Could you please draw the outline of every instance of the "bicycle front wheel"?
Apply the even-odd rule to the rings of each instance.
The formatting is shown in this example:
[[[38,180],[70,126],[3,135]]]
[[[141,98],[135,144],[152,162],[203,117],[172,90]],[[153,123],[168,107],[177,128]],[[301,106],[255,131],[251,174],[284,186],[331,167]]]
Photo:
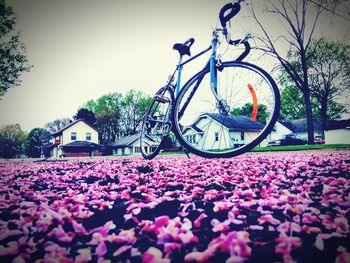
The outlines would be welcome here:
[[[195,154],[208,158],[233,157],[248,151],[259,144],[264,147],[267,143],[265,138],[272,130],[279,114],[280,102],[280,96],[276,83],[266,71],[252,64],[244,62],[225,62],[218,68],[216,74],[217,84],[216,92],[211,88],[210,73],[208,68],[198,73],[185,84],[179,94],[174,107],[174,119],[175,131],[179,141]]]
[[[165,86],[158,91],[153,98],[149,106],[144,119],[141,132],[140,139],[140,148],[142,156],[146,159],[151,159],[155,157],[160,151],[162,147],[165,135],[168,135],[172,127],[172,123],[170,119],[170,112],[172,108],[172,104],[174,99],[174,96],[172,91],[169,87]]]

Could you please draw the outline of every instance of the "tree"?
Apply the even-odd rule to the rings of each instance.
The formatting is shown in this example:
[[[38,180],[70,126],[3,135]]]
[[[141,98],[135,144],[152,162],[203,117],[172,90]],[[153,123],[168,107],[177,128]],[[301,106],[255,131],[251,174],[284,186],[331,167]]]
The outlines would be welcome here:
[[[62,119],[57,119],[51,122],[46,123],[43,127],[51,133],[54,133],[58,131],[69,124],[70,122],[71,124],[71,119],[67,118],[60,118]]]
[[[23,43],[20,42],[20,38],[19,33],[14,33],[15,23],[15,15],[11,7],[7,6],[4,0],[0,0],[0,96],[4,95],[8,89],[20,85],[20,76],[25,72],[29,71],[32,66],[28,64],[28,62],[26,54],[26,50]]]
[[[90,100],[83,106],[94,113],[96,117],[96,126],[99,133],[99,138],[101,143],[105,144],[109,144],[115,141],[116,138],[119,138],[121,130],[121,107],[122,95],[118,93],[111,93],[104,95],[96,100]]]
[[[312,48],[310,45],[320,16],[325,7],[329,9],[334,8],[336,1],[328,1],[320,0],[316,6],[313,1],[307,0],[294,1],[284,0],[267,0],[265,8],[270,17],[276,18],[276,22],[281,23],[287,31],[275,37],[273,35],[274,32],[269,32],[269,25],[264,25],[261,18],[258,17],[252,7],[252,13],[257,23],[262,31],[262,36],[255,37],[261,41],[261,45],[259,49],[275,58],[279,61],[280,65],[287,73],[293,81],[298,89],[302,92],[304,101],[308,130],[308,144],[314,144],[314,133],[311,98],[310,77],[310,73],[308,67],[308,59],[307,54]],[[298,65],[291,62],[290,58],[297,58]],[[288,52],[285,52],[285,44],[289,47]],[[280,49],[278,44],[282,44]],[[300,65],[300,69],[296,68]]]
[[[236,115],[251,116],[253,107],[253,104],[251,103],[246,103],[246,104],[239,108],[233,108],[230,113],[232,115]],[[258,105],[257,121],[258,121],[265,124],[269,116],[269,113],[267,112],[267,108],[265,105],[261,104]]]
[[[50,134],[47,130],[40,128],[33,128],[29,133],[26,138],[24,145],[24,147],[26,155],[32,158],[39,158],[41,154],[41,146],[48,143],[50,135]]]
[[[96,127],[99,132],[100,142],[104,144],[111,144],[117,139],[123,136],[133,134],[139,130],[144,115],[152,98],[139,91],[131,90],[124,96],[118,93],[110,93],[102,96],[96,100],[91,100],[87,102],[83,106],[94,113],[96,118]]]
[[[140,91],[136,91],[132,89],[132,90],[128,91],[124,98],[122,102],[122,117],[123,125],[125,128],[125,133],[128,135],[136,133],[139,130],[148,106],[151,103],[152,97],[146,95]]]
[[[281,87],[281,100],[280,119],[285,120],[289,120],[302,119],[306,118],[306,114],[305,105],[303,102],[303,95],[300,90],[296,87],[294,83],[288,76],[289,75],[284,72],[283,71],[279,78],[279,82]],[[340,118],[341,114],[345,112],[345,106],[331,99],[327,101],[327,120],[332,120]],[[314,95],[311,98],[313,118],[316,119],[321,119],[321,115],[320,111],[321,107],[319,100],[316,99]]]
[[[350,86],[350,46],[340,42],[335,42],[322,38],[311,42],[311,47],[307,54],[309,64],[308,64],[310,75],[310,86],[311,94],[318,102],[321,122],[324,130],[328,121],[336,118],[346,111],[346,107],[336,102],[338,98],[348,95],[344,92],[349,90]]]
[[[95,124],[96,120],[96,118],[94,112],[86,108],[79,108],[77,114],[72,117],[76,120],[81,119],[83,120],[89,124],[93,126]]]
[[[19,124],[13,124],[11,125],[7,125],[1,128],[0,131],[0,157],[3,158],[13,158],[18,157],[22,152],[23,154],[23,144],[26,136],[24,132],[22,130]]]
[[[287,85],[286,82],[281,83],[281,97],[280,120],[285,120],[306,119],[306,112],[303,95],[299,89],[295,87],[294,83],[291,79]],[[317,107],[315,107],[315,100],[312,101],[313,107],[312,105],[313,111],[313,117],[317,118],[318,112],[316,111]]]

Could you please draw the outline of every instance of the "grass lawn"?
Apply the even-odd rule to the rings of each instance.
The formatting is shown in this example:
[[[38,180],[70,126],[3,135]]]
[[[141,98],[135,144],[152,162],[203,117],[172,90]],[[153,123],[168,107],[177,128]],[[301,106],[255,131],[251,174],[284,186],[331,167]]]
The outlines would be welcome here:
[[[322,144],[317,144],[313,145],[299,145],[281,146],[261,147],[257,147],[250,151],[254,152],[258,152],[287,151],[292,151],[313,150],[329,150],[346,149],[350,149],[350,144],[326,144],[328,145]],[[164,151],[159,154],[163,156],[172,155],[184,155],[186,154],[182,151],[172,151],[170,152]]]
[[[350,144],[316,144],[314,145],[299,145],[281,146],[261,147],[257,147],[252,150],[254,152],[259,152],[278,151],[291,151],[310,150],[320,150],[339,149],[350,149]]]

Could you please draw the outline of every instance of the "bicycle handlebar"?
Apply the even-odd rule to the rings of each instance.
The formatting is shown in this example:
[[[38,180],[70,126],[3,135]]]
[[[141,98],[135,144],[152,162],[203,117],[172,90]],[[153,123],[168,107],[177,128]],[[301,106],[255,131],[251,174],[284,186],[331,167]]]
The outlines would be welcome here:
[[[184,42],[183,45],[184,45],[190,48],[194,42],[196,40],[194,38],[190,38]]]
[[[240,6],[240,2],[242,2],[242,0],[238,0],[237,2],[233,4],[231,3],[225,5],[220,11],[219,16],[220,22],[223,28],[226,28],[226,23],[236,15],[239,13],[241,7]]]

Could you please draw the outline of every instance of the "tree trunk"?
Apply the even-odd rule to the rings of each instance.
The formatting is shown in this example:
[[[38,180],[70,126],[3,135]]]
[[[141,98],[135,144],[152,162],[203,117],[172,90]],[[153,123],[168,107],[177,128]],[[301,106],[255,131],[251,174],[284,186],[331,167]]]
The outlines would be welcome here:
[[[310,93],[307,89],[306,91],[302,92],[304,93],[304,98],[306,110],[307,127],[308,135],[308,144],[314,144],[314,129],[313,120],[312,109]]]
[[[309,84],[308,65],[307,67],[306,49],[305,51],[304,46],[301,41],[300,46],[301,46],[300,55],[302,69],[303,75],[303,84],[302,91],[303,91],[306,110],[307,127],[308,135],[308,144],[314,144],[314,132],[313,117],[312,113],[311,94]]]
[[[327,100],[326,98],[324,99],[323,100],[321,104],[321,114],[320,112],[321,116],[322,128],[322,135],[324,140],[325,136],[325,132],[324,134],[326,128],[327,120]]]

